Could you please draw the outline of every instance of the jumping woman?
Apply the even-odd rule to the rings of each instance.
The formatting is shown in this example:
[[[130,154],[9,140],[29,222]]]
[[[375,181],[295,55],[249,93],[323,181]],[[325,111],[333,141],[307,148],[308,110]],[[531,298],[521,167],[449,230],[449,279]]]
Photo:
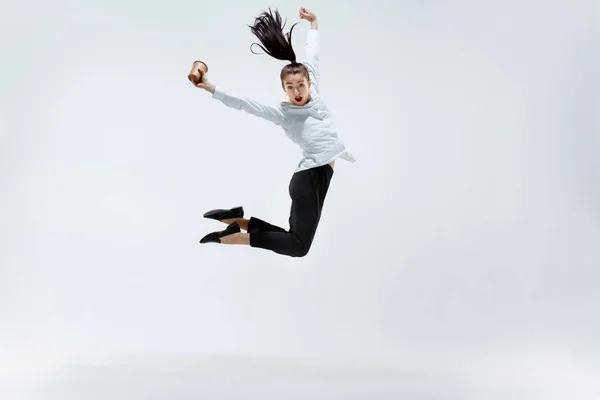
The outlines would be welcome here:
[[[281,16],[277,10],[261,13],[250,28],[262,44],[258,44],[267,54],[279,60],[290,61],[282,69],[280,75],[283,90],[289,99],[274,106],[264,105],[250,99],[236,96],[210,83],[205,73],[196,86],[213,94],[213,98],[234,109],[241,110],[270,121],[281,127],[290,139],[302,149],[303,155],[289,184],[289,194],[292,201],[289,220],[289,231],[254,217],[245,220],[243,207],[213,210],[203,214],[205,218],[218,220],[228,225],[224,231],[210,233],[201,239],[200,243],[240,244],[270,250],[276,253],[293,257],[303,257],[308,253],[316,233],[324,202],[333,173],[334,162],[338,157],[354,163],[354,157],[338,138],[330,112],[319,94],[319,35],[316,15],[301,7],[299,13],[300,18],[308,21],[311,25],[305,46],[305,62],[297,63],[291,40],[293,25],[288,34],[284,36]]]

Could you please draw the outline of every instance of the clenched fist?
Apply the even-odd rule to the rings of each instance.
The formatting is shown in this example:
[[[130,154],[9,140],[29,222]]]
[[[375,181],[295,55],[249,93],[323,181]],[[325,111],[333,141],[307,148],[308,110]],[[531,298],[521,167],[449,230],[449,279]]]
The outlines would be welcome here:
[[[317,20],[317,18],[315,14],[307,10],[306,8],[302,7],[299,11],[299,15],[301,19],[304,19],[311,23],[312,23]]]

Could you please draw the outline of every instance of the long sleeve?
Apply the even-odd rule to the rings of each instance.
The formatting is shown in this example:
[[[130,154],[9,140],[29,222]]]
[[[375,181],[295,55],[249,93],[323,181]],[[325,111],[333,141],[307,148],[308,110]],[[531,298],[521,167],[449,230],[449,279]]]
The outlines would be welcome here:
[[[216,87],[212,97],[220,101],[227,106],[235,109],[244,111],[248,113],[270,121],[278,125],[282,125],[284,118],[284,112],[281,106],[268,106],[247,98],[234,96],[224,91],[223,89]]]
[[[318,91],[319,79],[320,79],[319,66],[319,30],[311,28],[307,33],[307,37],[305,47],[305,59],[304,64],[306,64],[309,70],[309,75],[311,75],[312,84],[314,85],[316,90]]]

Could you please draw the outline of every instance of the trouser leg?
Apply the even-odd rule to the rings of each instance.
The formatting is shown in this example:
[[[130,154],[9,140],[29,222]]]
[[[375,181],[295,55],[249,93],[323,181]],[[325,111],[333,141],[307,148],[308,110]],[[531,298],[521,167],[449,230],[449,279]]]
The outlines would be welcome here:
[[[292,200],[289,221],[289,231],[254,217],[249,220],[248,231],[250,235],[250,246],[270,250],[280,254],[295,257],[304,257],[309,251],[316,233],[328,187],[334,170],[328,165],[320,167],[295,173],[290,182],[289,193]]]

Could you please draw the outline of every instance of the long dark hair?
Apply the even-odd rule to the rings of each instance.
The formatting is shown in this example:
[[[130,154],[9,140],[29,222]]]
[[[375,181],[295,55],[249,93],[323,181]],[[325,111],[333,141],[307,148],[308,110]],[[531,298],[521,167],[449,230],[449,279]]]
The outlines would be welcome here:
[[[255,54],[252,50],[252,45],[257,45],[263,49],[269,55],[279,60],[290,61],[290,64],[284,66],[279,77],[282,79],[289,74],[303,73],[308,80],[310,80],[307,68],[301,63],[296,62],[296,55],[292,45],[292,32],[297,23],[293,25],[288,33],[284,35],[283,30],[285,22],[282,23],[282,17],[276,8],[273,12],[269,7],[269,11],[263,11],[255,20],[253,25],[248,25],[251,31],[259,40],[263,44],[255,43],[251,44],[251,51]]]

